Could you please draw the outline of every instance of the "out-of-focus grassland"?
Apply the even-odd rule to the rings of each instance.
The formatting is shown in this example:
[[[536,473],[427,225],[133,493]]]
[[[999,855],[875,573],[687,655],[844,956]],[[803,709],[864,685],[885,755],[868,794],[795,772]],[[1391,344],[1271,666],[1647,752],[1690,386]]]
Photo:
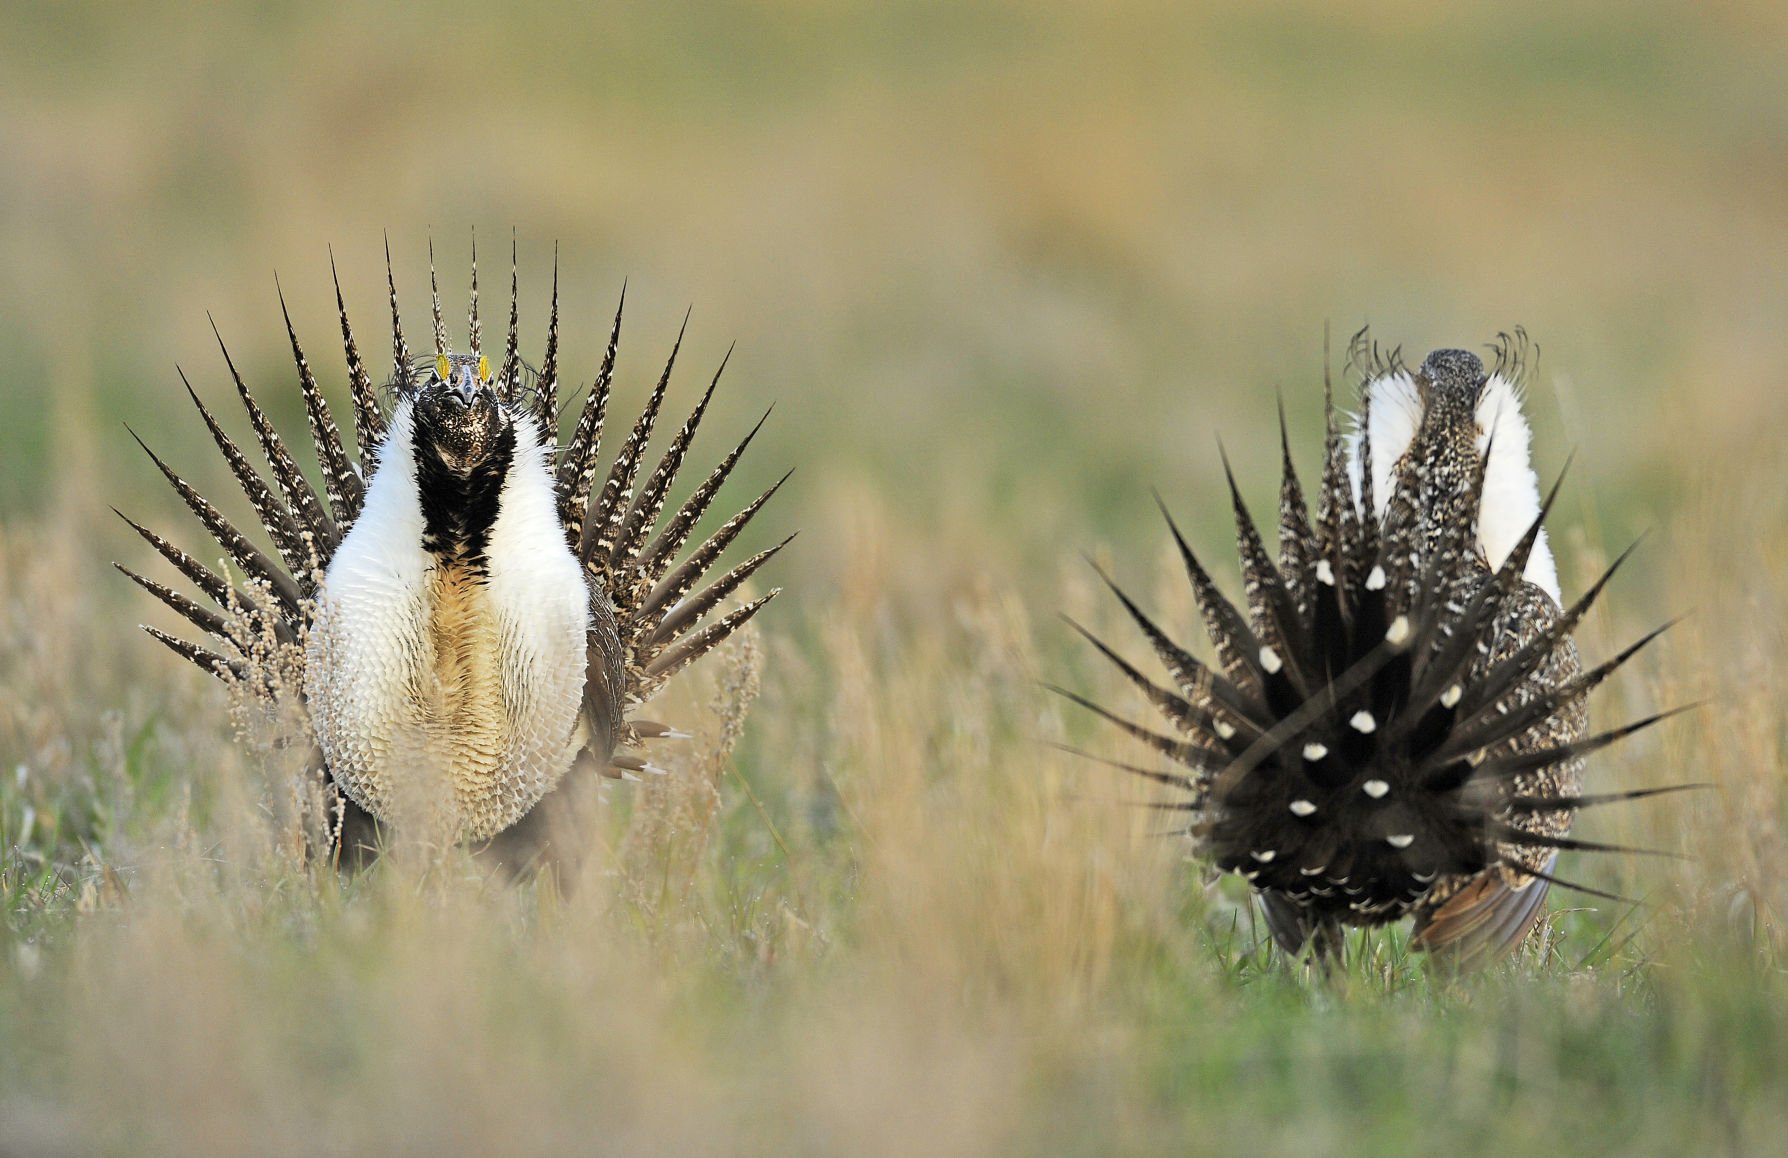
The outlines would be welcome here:
[[[1784,658],[1788,581],[1788,21],[1778,4],[881,4],[864,11],[772,1],[691,6],[10,5],[0,17],[0,1152],[528,1151],[897,1153],[1771,1151],[1788,1135]],[[231,744],[223,692],[133,631],[152,611],[106,563],[151,561],[105,507],[188,528],[121,426],[126,421],[213,492],[230,486],[173,371],[227,402],[207,310],[285,428],[301,428],[271,274],[338,400],[328,245],[367,348],[381,349],[384,230],[419,333],[429,229],[456,300],[474,227],[490,261],[518,236],[526,341],[539,346],[553,243],[559,243],[571,374],[589,378],[622,277],[630,278],[621,409],[633,408],[693,300],[682,402],[735,338],[740,343],[700,444],[710,457],[775,400],[735,494],[799,467],[758,534],[800,526],[757,640],[687,681],[663,711],[712,733],[761,660],[761,693],[730,761],[689,745],[669,782],[617,790],[588,886],[568,899],[484,884],[456,858],[338,881],[286,859],[265,770]],[[1132,703],[1054,615],[1118,627],[1079,557],[1092,550],[1191,632],[1147,491],[1158,486],[1212,557],[1229,534],[1214,440],[1221,433],[1256,509],[1271,509],[1273,389],[1282,386],[1307,469],[1319,427],[1322,333],[1363,324],[1418,353],[1523,323],[1545,350],[1529,399],[1542,475],[1578,454],[1552,529],[1570,590],[1645,529],[1651,537],[1581,638],[1599,656],[1673,613],[1692,615],[1600,697],[1603,724],[1693,699],[1706,706],[1591,764],[1597,789],[1704,779],[1717,789],[1585,816],[1583,833],[1685,852],[1687,861],[1567,857],[1566,874],[1648,900],[1643,910],[1559,894],[1546,950],[1463,984],[1432,976],[1389,934],[1360,939],[1346,975],[1323,987],[1271,963],[1236,891],[1202,880],[1104,773],[1039,741],[1123,747],[1037,690],[1045,678]]]

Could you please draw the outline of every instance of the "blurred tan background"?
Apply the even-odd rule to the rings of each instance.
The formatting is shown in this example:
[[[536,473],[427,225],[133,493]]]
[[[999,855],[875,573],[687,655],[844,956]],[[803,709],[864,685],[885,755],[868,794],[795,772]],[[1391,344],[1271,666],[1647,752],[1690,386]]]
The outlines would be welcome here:
[[[520,242],[525,342],[538,358],[554,243],[562,263],[570,377],[589,381],[623,277],[630,287],[620,407],[635,407],[689,303],[695,310],[677,404],[686,405],[731,341],[739,346],[706,438],[714,455],[770,401],[778,407],[743,481],[760,485],[796,464],[779,523],[807,531],[779,571],[812,609],[854,584],[924,609],[960,586],[989,582],[1048,609],[1082,549],[1154,553],[1161,538],[1147,490],[1158,486],[1215,547],[1226,534],[1214,440],[1222,435],[1256,504],[1271,496],[1273,390],[1282,387],[1307,464],[1316,438],[1325,325],[1338,363],[1348,335],[1361,324],[1417,355],[1523,324],[1544,350],[1530,403],[1543,475],[1576,447],[1579,466],[1555,524],[1569,583],[1646,527],[1661,530],[1653,559],[1692,551],[1679,532],[1731,511],[1751,511],[1778,542],[1788,413],[1788,21],[1778,4],[879,4],[859,9],[770,2],[691,5],[34,5],[11,7],[0,47],[0,511],[9,522],[79,532],[101,606],[129,594],[98,565],[136,550],[104,505],[173,514],[173,502],[121,428],[126,421],[215,492],[231,490],[177,384],[176,362],[213,401],[229,401],[207,311],[278,418],[301,422],[276,304],[274,274],[334,398],[342,386],[328,277],[331,248],[365,346],[379,357],[385,344],[382,238],[388,233],[413,330],[425,333],[426,245],[432,234],[454,317],[459,318],[472,232],[484,242],[487,316],[500,319],[509,232]],[[1645,580],[1628,580],[1641,617],[1681,606]]]
[[[1505,1152],[1739,1152],[1783,1137],[1782,948],[1788,944],[1788,663],[1788,5],[1770,2],[880,3],[853,9],[796,1],[608,4],[13,3],[0,6],[0,927],[0,1151],[41,1092],[40,1136],[99,1150],[240,1153],[278,1138],[301,1150],[573,1148],[859,1153],[1169,1153],[1194,1136],[1230,1151]],[[304,438],[273,277],[343,418],[329,255],[375,371],[386,357],[385,236],[414,340],[424,341],[430,236],[458,335],[472,232],[481,246],[486,328],[502,326],[510,230],[520,246],[524,349],[538,360],[557,244],[569,379],[589,382],[624,278],[629,304],[614,414],[632,418],[693,302],[671,414],[685,413],[732,341],[739,343],[694,455],[705,468],[773,401],[777,410],[728,490],[733,509],[792,465],[798,472],[734,554],[803,532],[763,579],[790,589],[759,621],[764,691],[734,757],[616,796],[602,883],[564,912],[509,894],[415,906],[403,878],[267,870],[262,811],[218,688],[130,628],[168,617],[106,564],[168,572],[106,509],[114,504],[215,557],[123,428],[127,422],[246,524],[247,510],[180,387],[176,363],[243,437],[207,312],[284,431]],[[1137,810],[1069,806],[1130,788],[1035,741],[1059,735],[1121,757],[1120,738],[1036,689],[1041,677],[1136,707],[1135,694],[1053,615],[1062,607],[1143,655],[1079,557],[1095,551],[1177,630],[1196,622],[1149,494],[1157,486],[1233,591],[1219,435],[1258,514],[1271,512],[1278,462],[1273,393],[1282,388],[1305,478],[1317,458],[1325,326],[1335,367],[1361,324],[1414,357],[1523,325],[1543,350],[1528,396],[1542,476],[1578,455],[1551,528],[1568,594],[1643,530],[1651,539],[1578,637],[1596,659],[1678,612],[1692,617],[1597,694],[1602,726],[1696,699],[1706,708],[1594,759],[1594,791],[1706,779],[1720,790],[1586,814],[1581,835],[1691,853],[1691,860],[1568,856],[1566,875],[1654,902],[1642,910],[1558,895],[1549,946],[1479,1000],[1450,1001],[1392,937],[1362,939],[1356,989],[1306,994],[1254,949],[1244,896],[1206,885]],[[666,719],[699,719],[716,682],[752,667],[737,655],[681,677]],[[642,822],[699,795],[687,849]]]

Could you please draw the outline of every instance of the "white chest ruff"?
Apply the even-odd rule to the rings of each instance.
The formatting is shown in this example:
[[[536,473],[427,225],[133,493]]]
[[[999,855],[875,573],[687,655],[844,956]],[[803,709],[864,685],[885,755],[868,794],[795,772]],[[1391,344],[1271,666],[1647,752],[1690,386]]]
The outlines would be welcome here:
[[[400,406],[362,511],[328,567],[307,646],[304,686],[316,735],[333,777],[349,797],[379,819],[455,842],[485,840],[513,824],[558,783],[575,757],[585,677],[588,593],[580,565],[564,542],[542,453],[532,432],[522,429],[486,546],[486,574],[462,565],[444,565],[422,547],[423,517],[410,450],[410,415]]]

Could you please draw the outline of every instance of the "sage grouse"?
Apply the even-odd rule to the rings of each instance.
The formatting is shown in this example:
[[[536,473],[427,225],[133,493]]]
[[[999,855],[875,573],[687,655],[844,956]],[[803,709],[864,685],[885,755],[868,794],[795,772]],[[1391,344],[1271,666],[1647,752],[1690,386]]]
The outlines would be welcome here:
[[[285,323],[324,487],[320,497],[224,351],[227,365],[272,477],[253,466],[188,384],[187,391],[274,547],[269,556],[151,450],[153,462],[246,580],[229,579],[134,521],[126,521],[216,607],[208,607],[125,567],[123,573],[222,645],[218,651],[145,627],[150,634],[204,670],[229,680],[262,679],[251,658],[264,638],[302,651],[302,705],[326,776],[342,793],[349,839],[366,843],[372,824],[427,819],[436,838],[475,844],[508,837],[513,858],[540,853],[548,805],[588,792],[588,777],[566,775],[580,759],[611,778],[657,770],[640,755],[641,742],[672,733],[667,726],[627,717],[668,679],[750,620],[776,590],[722,613],[721,605],[787,542],[762,550],[713,579],[715,562],[782,483],[772,486],[685,554],[685,546],[759,427],[754,427],[660,525],[669,495],[720,373],[649,471],[642,469],[683,335],[605,475],[597,466],[622,319],[617,308],[605,355],[569,436],[561,446],[558,289],[556,266],[544,356],[537,372],[520,358],[514,254],[507,337],[497,364],[483,350],[474,251],[467,350],[450,350],[431,258],[433,354],[414,356],[402,330],[387,249],[394,360],[390,381],[377,388],[356,343],[337,280],[336,293],[358,453],[351,457],[286,313]]]
[[[1118,586],[1105,579],[1174,679],[1175,691],[1158,685],[1100,640],[1081,630],[1176,727],[1179,735],[1157,733],[1069,694],[1186,769],[1182,774],[1118,765],[1187,794],[1156,806],[1189,815],[1188,836],[1219,870],[1243,875],[1257,893],[1268,930],[1284,952],[1326,960],[1340,948],[1342,926],[1375,926],[1413,916],[1413,944],[1470,965],[1517,947],[1535,924],[1560,850],[1610,848],[1569,837],[1575,809],[1648,793],[1585,796],[1578,786],[1584,756],[1662,717],[1588,735],[1585,696],[1659,632],[1653,632],[1602,665],[1584,671],[1571,634],[1620,562],[1566,609],[1541,522],[1553,498],[1541,502],[1519,399],[1530,347],[1520,332],[1500,338],[1492,370],[1468,351],[1436,350],[1413,372],[1356,336],[1353,361],[1362,379],[1358,430],[1344,437],[1328,402],[1325,454],[1314,519],[1306,505],[1280,417],[1283,464],[1278,561],[1274,563],[1230,475],[1247,614],[1223,597],[1169,515],[1168,520],[1216,653],[1214,668],[1183,651]]]

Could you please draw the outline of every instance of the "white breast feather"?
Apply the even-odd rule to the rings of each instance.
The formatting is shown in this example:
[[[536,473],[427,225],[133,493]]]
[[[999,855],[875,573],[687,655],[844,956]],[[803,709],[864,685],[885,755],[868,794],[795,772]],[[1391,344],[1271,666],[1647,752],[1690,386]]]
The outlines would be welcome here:
[[[517,424],[515,454],[487,543],[488,577],[477,596],[495,628],[500,702],[485,702],[477,715],[503,721],[498,733],[470,743],[462,723],[424,706],[438,690],[431,599],[438,561],[421,546],[424,526],[412,454],[412,404],[397,407],[361,513],[329,564],[307,648],[305,684],[315,731],[333,774],[352,799],[385,820],[393,809],[452,803],[451,838],[481,840],[515,821],[556,783],[573,761],[584,684],[588,594],[581,567],[565,542],[544,450],[530,422]]]
[[[1491,567],[1500,566],[1539,514],[1541,498],[1537,478],[1530,461],[1531,432],[1521,410],[1521,399],[1513,383],[1499,375],[1492,375],[1481,393],[1476,411],[1479,451],[1489,450],[1479,528],[1479,542]],[[1523,575],[1563,606],[1556,568],[1545,532],[1541,529]]]

